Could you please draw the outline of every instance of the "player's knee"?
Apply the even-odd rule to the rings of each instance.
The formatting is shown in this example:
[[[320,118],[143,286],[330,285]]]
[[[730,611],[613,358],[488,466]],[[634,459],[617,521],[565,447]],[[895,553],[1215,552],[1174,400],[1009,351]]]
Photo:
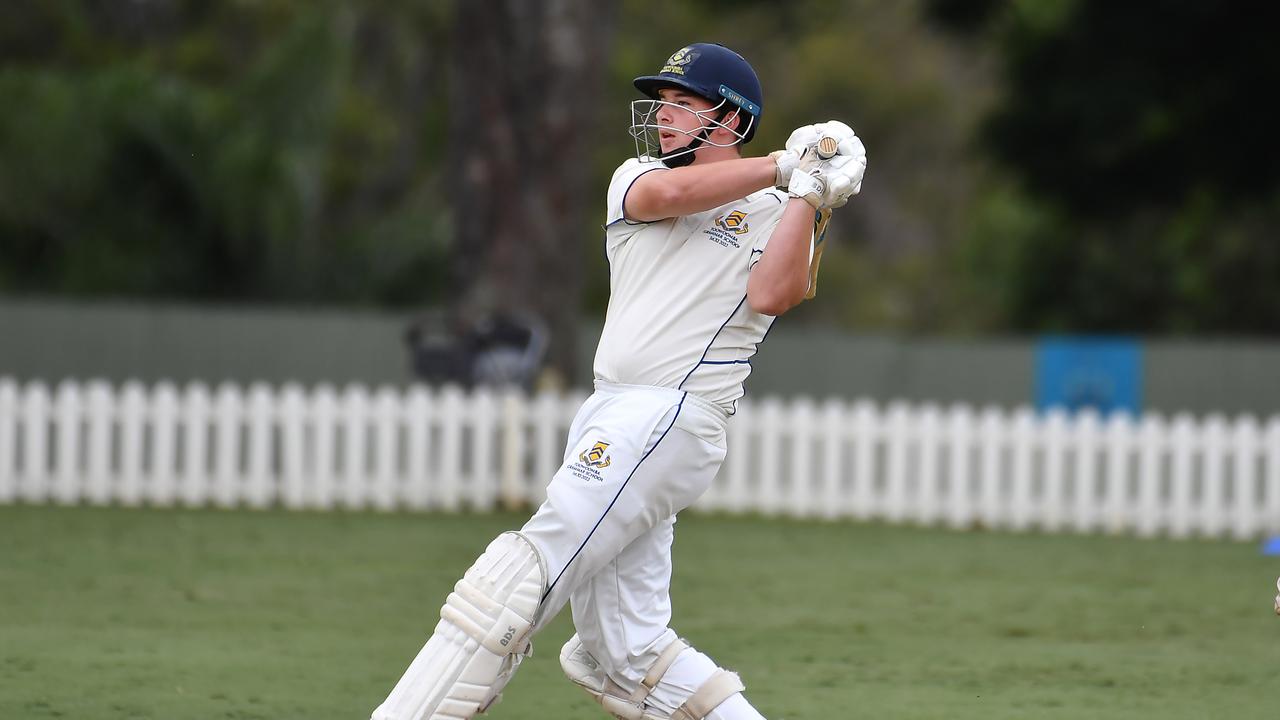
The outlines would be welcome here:
[[[496,537],[457,584],[441,610],[442,618],[451,622],[495,655],[503,655],[521,651],[525,648],[537,617],[547,580],[545,564],[539,552],[529,540],[518,532],[506,532]]]
[[[494,540],[459,581],[441,609],[441,622],[386,700],[373,712],[373,720],[419,720],[442,717],[469,718],[495,704],[522,660],[531,650],[530,640],[547,584],[545,563],[537,549],[520,533],[504,533]]]
[[[678,639],[669,644],[649,668],[635,690],[629,692],[615,683],[575,634],[562,649],[560,658],[562,667],[568,677],[587,692],[611,715],[622,720],[703,720],[729,698],[743,691],[744,687],[737,674],[715,667],[694,692],[686,696],[680,705],[671,711],[651,697],[682,653],[691,649],[687,643]]]

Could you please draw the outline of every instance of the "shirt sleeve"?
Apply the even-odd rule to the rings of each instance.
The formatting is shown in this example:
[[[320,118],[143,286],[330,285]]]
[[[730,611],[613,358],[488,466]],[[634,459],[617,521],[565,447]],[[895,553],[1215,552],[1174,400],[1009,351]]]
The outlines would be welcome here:
[[[616,222],[625,220],[624,211],[624,204],[627,193],[633,184],[641,175],[654,170],[665,170],[666,166],[657,160],[642,161],[632,157],[622,164],[613,174],[607,193],[607,205],[606,226],[611,225]]]

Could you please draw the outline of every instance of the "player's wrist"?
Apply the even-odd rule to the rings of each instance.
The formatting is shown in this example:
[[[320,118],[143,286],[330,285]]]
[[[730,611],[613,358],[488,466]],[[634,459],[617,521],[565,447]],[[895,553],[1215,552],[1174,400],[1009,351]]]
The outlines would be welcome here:
[[[791,197],[802,199],[816,210],[822,209],[826,192],[826,181],[820,171],[807,172],[798,168],[792,172],[788,182],[788,193]]]

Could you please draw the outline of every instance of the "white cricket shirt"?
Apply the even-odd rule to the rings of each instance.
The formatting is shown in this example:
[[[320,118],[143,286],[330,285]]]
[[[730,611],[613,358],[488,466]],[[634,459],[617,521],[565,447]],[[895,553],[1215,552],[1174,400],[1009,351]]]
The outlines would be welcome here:
[[[786,202],[786,194],[769,188],[705,212],[647,223],[632,222],[623,216],[624,199],[633,182],[647,171],[667,171],[661,161],[629,159],[615,171],[607,193],[606,252],[610,265],[610,297],[605,323],[594,361],[594,377],[612,383],[658,386],[687,390],[733,413],[735,401],[744,394],[743,384],[751,369],[750,361],[775,318],[752,311],[746,300],[748,276],[780,219]]]

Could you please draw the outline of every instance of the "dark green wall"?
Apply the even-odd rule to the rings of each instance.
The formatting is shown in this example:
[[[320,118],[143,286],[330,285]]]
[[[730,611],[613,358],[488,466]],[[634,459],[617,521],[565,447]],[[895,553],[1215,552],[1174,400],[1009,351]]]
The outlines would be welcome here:
[[[0,302],[0,376],[55,381],[66,377],[143,380],[269,382],[403,384],[412,380],[404,334],[411,315],[333,310],[313,310],[8,300]],[[747,392],[755,398],[766,394],[855,397],[1012,406],[1031,402],[1034,389],[1035,340],[1031,339],[952,340],[855,335],[786,326],[783,319],[756,356]],[[1144,404],[1147,410],[1270,414],[1280,413],[1280,341],[1146,341]],[[584,327],[579,340],[579,375],[572,384],[586,387],[599,328],[595,323]]]

